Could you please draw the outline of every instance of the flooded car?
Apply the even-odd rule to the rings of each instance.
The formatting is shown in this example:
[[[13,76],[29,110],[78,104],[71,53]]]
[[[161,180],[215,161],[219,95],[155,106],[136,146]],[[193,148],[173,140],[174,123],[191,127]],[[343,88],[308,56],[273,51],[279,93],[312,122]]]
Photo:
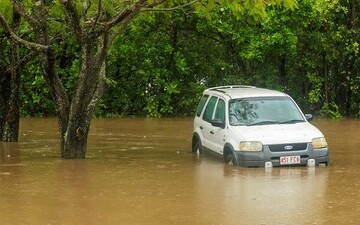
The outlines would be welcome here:
[[[192,152],[197,153],[210,152],[222,157],[225,162],[234,165],[249,167],[265,167],[299,165],[317,166],[321,164],[327,165],[329,160],[329,152],[327,143],[325,138],[321,131],[308,122],[313,116],[310,114],[303,114],[300,108],[290,96],[282,92],[250,86],[234,85],[236,86],[223,86],[210,88],[205,90],[198,106],[194,121],[194,128],[192,142]]]

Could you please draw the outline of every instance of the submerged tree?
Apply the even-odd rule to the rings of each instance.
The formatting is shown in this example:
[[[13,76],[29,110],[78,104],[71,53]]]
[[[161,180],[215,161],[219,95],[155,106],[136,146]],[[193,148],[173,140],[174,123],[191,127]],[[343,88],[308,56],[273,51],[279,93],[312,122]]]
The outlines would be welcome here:
[[[1,31],[0,36],[0,141],[5,141],[9,142],[18,141],[18,135],[20,112],[20,77],[19,70],[21,66],[21,63],[19,59],[18,44],[13,40],[9,40],[5,37],[5,33]],[[16,32],[19,30],[20,24],[20,15],[14,11],[12,15],[11,29]]]
[[[105,91],[107,85],[113,82],[105,76],[106,66],[106,58],[110,47],[117,36],[126,30],[128,25],[139,13],[161,11],[172,11],[190,5],[205,16],[209,16],[209,12],[217,3],[231,8],[232,12],[238,15],[248,15],[248,21],[258,20],[265,15],[265,7],[277,4],[293,8],[296,0],[266,0],[262,1],[242,0],[210,0],[206,1],[198,0],[193,1],[183,0],[97,0],[93,1],[87,0],[70,0],[48,1],[42,0],[10,0],[15,11],[20,14],[29,25],[34,33],[36,42],[23,39],[18,32],[10,27],[2,14],[0,14],[0,24],[9,37],[13,40],[39,53],[42,72],[56,107],[59,127],[61,145],[61,157],[66,159],[79,158],[85,158],[89,128],[92,118],[100,100]],[[70,96],[55,68],[56,58],[55,43],[69,37],[73,35],[79,48],[80,65],[77,85],[76,83],[74,94]]]

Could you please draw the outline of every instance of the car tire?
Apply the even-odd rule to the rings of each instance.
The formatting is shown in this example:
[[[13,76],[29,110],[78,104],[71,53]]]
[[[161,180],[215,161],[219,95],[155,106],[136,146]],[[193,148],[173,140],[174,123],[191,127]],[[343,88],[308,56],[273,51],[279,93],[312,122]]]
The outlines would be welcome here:
[[[193,147],[192,151],[194,155],[195,154],[199,155],[203,154],[202,144],[200,140],[198,139],[196,139],[194,144]]]
[[[236,166],[236,160],[233,153],[229,153],[225,158],[224,160],[226,164],[230,165],[231,166]]]

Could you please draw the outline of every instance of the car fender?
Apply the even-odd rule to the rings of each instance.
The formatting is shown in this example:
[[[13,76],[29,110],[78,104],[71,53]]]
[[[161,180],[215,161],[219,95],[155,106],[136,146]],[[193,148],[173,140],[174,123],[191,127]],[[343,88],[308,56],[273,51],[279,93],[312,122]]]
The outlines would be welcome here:
[[[203,140],[203,135],[201,131],[200,126],[199,126],[195,128],[193,135],[194,137],[195,135],[199,138],[201,139],[199,140]]]
[[[224,161],[226,157],[229,153],[233,154],[233,156],[235,160],[236,164],[238,164],[237,154],[235,154],[235,151],[233,145],[229,143],[226,143],[224,146],[223,153],[223,157]]]
[[[226,145],[230,145],[234,151],[238,151],[239,149],[240,141],[244,141],[245,140],[243,136],[241,134],[234,130],[230,127],[228,128],[228,132],[224,147],[224,149]]]

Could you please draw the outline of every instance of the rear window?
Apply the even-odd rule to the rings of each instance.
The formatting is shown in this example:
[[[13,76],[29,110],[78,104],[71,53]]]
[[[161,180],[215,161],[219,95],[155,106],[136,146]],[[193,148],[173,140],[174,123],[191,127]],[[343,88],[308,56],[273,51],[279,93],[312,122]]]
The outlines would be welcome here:
[[[201,114],[201,112],[202,112],[206,102],[209,96],[207,95],[203,95],[200,101],[196,112],[196,116],[198,116],[198,118]]]

